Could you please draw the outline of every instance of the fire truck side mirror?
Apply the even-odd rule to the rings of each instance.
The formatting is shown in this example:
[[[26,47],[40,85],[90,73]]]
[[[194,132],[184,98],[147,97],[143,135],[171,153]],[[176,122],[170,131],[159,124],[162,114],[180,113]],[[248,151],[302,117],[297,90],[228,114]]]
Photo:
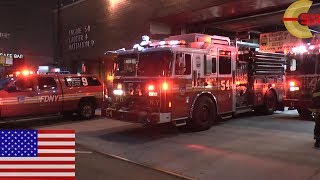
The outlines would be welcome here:
[[[291,59],[290,62],[290,71],[296,71],[297,67],[297,63],[296,59]]]
[[[205,66],[205,75],[208,75],[212,74],[212,60],[211,56],[205,56],[204,61],[205,61],[204,65],[205,64],[204,68]]]

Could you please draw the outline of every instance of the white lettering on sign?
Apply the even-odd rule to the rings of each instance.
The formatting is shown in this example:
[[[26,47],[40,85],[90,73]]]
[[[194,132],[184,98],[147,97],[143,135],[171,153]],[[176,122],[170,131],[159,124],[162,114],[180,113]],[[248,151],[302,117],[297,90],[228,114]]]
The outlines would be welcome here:
[[[8,53],[4,53],[0,52],[0,56],[5,56],[6,57],[18,59],[22,59],[23,57],[23,55],[21,54],[16,54]]]
[[[68,40],[68,44],[69,50],[76,50],[80,49],[93,47],[95,45],[95,41],[89,38],[89,36],[91,31],[91,27],[90,25],[86,25],[84,26],[69,30],[68,35],[69,36]]]
[[[57,95],[50,95],[46,96],[40,96],[40,103],[44,103],[43,102],[45,103],[52,102],[58,102],[60,97]]]
[[[10,39],[10,33],[6,33],[0,32],[0,38],[6,39]]]

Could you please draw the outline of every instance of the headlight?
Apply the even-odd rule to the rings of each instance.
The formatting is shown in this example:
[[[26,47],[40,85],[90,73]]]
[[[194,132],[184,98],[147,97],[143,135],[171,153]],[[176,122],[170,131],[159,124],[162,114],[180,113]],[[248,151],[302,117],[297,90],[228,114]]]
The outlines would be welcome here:
[[[121,95],[119,96],[123,95],[124,91],[122,90],[116,89],[118,90],[115,90],[113,91],[114,95]]]
[[[299,87],[290,87],[290,91],[292,92],[297,91],[299,91]]]

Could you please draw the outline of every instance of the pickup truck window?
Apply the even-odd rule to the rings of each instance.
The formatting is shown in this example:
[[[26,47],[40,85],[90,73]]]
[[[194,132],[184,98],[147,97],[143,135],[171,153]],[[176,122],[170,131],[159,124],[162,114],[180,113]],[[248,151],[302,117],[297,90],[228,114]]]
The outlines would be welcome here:
[[[49,77],[38,77],[38,82],[39,90],[53,90],[57,88],[57,85],[54,79],[55,78]]]
[[[67,77],[66,76],[65,81],[66,86],[70,87],[74,87],[89,86],[100,86],[101,84],[97,78],[95,77]]]
[[[10,92],[30,92],[35,90],[35,84],[33,80],[34,79],[30,79],[22,78],[24,79],[19,79],[14,82],[13,86],[10,87]]]

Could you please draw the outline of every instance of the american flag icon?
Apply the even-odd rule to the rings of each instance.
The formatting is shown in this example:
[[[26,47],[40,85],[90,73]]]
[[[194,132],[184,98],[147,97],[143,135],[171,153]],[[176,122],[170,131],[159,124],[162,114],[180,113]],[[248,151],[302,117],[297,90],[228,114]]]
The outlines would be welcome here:
[[[0,130],[0,180],[54,180],[75,180],[75,130]]]

